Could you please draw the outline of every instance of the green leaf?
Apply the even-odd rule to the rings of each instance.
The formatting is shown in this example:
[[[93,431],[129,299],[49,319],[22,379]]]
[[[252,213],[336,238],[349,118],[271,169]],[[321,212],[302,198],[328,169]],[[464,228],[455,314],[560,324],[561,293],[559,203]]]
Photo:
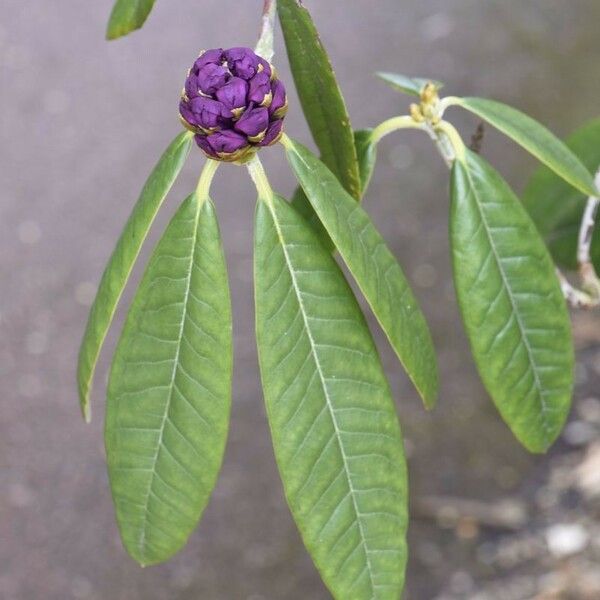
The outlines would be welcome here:
[[[112,40],[128,34],[142,27],[153,7],[155,0],[116,0],[111,13],[106,34],[107,39]]]
[[[428,83],[432,83],[438,90],[444,87],[444,84],[438,81],[424,78],[419,78],[409,77],[404,75],[386,72],[377,72],[376,75],[393,88],[410,95],[419,96],[422,90]]]
[[[450,224],[454,277],[458,300],[475,361],[484,384],[502,416],[522,444],[532,452],[544,452],[560,433],[569,411],[573,382],[573,354],[569,318],[551,259],[533,223],[517,198],[501,176],[479,156],[467,150],[466,162],[454,161],[451,187],[452,199]]]
[[[372,144],[371,139],[372,128],[354,131],[354,137],[359,165],[362,194],[364,195],[369,184],[376,162],[376,153],[377,149],[376,144]],[[295,191],[292,197],[292,204],[297,211],[304,217],[315,230],[321,242],[328,250],[334,250],[334,245],[326,230],[318,217],[315,213],[302,188],[298,187]]]
[[[277,461],[285,489],[286,497],[305,544],[332,595],[339,600],[399,599],[403,585],[406,559],[407,483],[402,439],[390,391],[365,320],[348,285],[331,254],[320,245],[313,231],[285,200],[276,197],[269,201],[260,201],[256,212],[255,277],[257,337],[262,380]]]
[[[367,214],[340,185],[335,177],[318,158],[302,145],[287,138],[284,143],[290,164],[313,208],[362,291],[400,360],[428,408],[434,407],[437,395],[438,379],[435,352],[425,318],[398,263]]]
[[[520,145],[557,174],[586,195],[597,195],[592,175],[589,171],[564,143],[545,127],[527,115],[507,105],[488,99],[470,97],[454,99],[453,103],[463,107],[486,121]]]
[[[182,205],[170,223],[155,250],[131,307],[115,354],[109,382],[105,437],[110,482],[122,540],[129,554],[144,566],[165,561],[182,547],[200,518],[215,484],[222,460],[227,434],[231,400],[232,348],[231,311],[226,269],[214,207],[209,199],[193,194]]]
[[[367,189],[371,179],[376,162],[377,156],[377,145],[372,143],[372,133],[373,129],[362,129],[354,132],[354,138],[357,154],[361,184],[361,197],[365,195]]]
[[[88,319],[79,354],[77,375],[81,408],[87,422],[91,417],[89,397],[94,373],[100,351],[120,298],[149,229],[162,203],[172,186],[185,162],[190,150],[193,136],[188,132],[183,132],[175,138],[164,153],[151,173],[129,218],[104,272],[93,304]]]
[[[546,167],[542,166],[534,173],[525,190],[522,200],[529,213],[548,245],[553,257],[561,266],[573,269],[577,267],[577,248],[579,228],[587,200],[587,196],[574,189]],[[600,165],[600,117],[585,124],[565,140],[566,145],[581,161],[590,172],[596,172]],[[596,269],[600,270],[600,226],[597,224],[592,242],[591,253]]]
[[[316,28],[308,11],[298,0],[278,0],[278,13],[282,27],[291,68],[302,107],[314,139],[320,151],[322,159],[338,178],[346,190],[357,200],[361,198],[360,176],[350,119],[328,55],[319,38]]]

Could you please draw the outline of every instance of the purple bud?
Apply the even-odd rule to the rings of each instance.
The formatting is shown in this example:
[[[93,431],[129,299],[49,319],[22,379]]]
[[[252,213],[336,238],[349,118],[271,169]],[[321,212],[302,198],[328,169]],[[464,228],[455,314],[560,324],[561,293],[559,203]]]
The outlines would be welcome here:
[[[225,107],[222,103],[212,99],[201,96],[198,96],[190,101],[187,105],[194,116],[195,124],[207,129],[217,128],[226,123],[226,119],[231,119],[233,116],[230,110]]]
[[[190,125],[195,128],[199,126],[199,124],[196,116],[190,109],[188,103],[182,100],[179,106],[179,111],[182,118]]]
[[[228,162],[239,161],[256,151],[259,147],[273,144],[281,138],[283,120],[287,107],[285,86],[278,79],[273,66],[249,48],[237,47],[225,50],[219,48],[206,51],[197,59],[188,73],[180,104],[180,117],[184,126],[194,132],[197,145],[211,158]]]
[[[254,108],[251,105],[244,113],[239,120],[235,124],[233,128],[251,138],[256,137],[263,133],[267,130],[269,123],[268,109],[262,107]]]
[[[197,96],[199,87],[198,86],[197,76],[191,71],[190,74],[186,79],[185,84],[185,91],[189,100]]]
[[[226,107],[230,109],[240,108],[246,106],[246,98],[248,90],[248,83],[240,78],[234,77],[229,80],[228,83],[216,91],[216,97]]]
[[[208,141],[207,136],[203,135],[196,135],[194,139],[199,147],[208,155],[214,158],[218,158],[217,153],[213,150]]]
[[[194,68],[197,71],[201,69],[208,64],[221,64],[223,57],[223,49],[221,48],[214,49],[208,50],[202,53],[199,58],[195,61]]]
[[[211,95],[213,94],[226,83],[230,76],[227,70],[222,66],[209,63],[199,70],[197,77],[197,83],[199,88],[204,94]]]
[[[263,58],[259,56],[258,55],[259,66],[261,64],[263,69],[264,70],[260,71],[260,67],[257,69],[261,72],[263,72],[267,73],[268,77],[271,78],[272,73],[272,69],[270,63]]]
[[[269,114],[272,115],[277,111],[285,107],[287,100],[285,86],[280,80],[276,80],[271,84],[272,100],[269,110]],[[282,114],[277,116],[283,116]]]
[[[208,135],[206,139],[212,150],[216,153],[232,153],[243,148],[249,144],[245,136],[230,130],[227,130],[222,132],[218,132]]]
[[[266,95],[270,92],[271,88],[269,75],[264,71],[254,76],[249,82],[249,87],[248,100],[257,104],[260,105],[264,102]]]
[[[268,146],[276,142],[279,138],[282,131],[283,119],[278,119],[280,120],[273,121],[269,126],[264,138],[259,144],[261,146]]]
[[[244,47],[237,47],[229,49],[224,52],[224,56],[232,73],[236,76],[248,80],[256,74],[259,63],[258,57],[252,49]]]

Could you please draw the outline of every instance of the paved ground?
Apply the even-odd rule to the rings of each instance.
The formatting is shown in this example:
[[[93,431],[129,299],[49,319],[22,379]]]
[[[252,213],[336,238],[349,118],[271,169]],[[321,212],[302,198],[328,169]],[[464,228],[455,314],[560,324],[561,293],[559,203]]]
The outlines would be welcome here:
[[[104,354],[94,397],[95,421],[88,428],[79,420],[74,373],[77,350],[95,284],[145,177],[160,152],[178,129],[177,98],[187,67],[200,48],[254,43],[258,27],[259,1],[159,0],[145,30],[110,45],[102,40],[110,2],[2,0],[0,12],[0,398],[0,598],[7,600],[291,600],[328,598],[300,542],[285,507],[272,456],[259,385],[253,335],[251,268],[251,229],[254,194],[243,169],[226,168],[217,179],[215,193],[229,262],[235,314],[235,373],[233,421],[225,464],[215,495],[188,547],[169,564],[141,571],[126,555],[119,544],[106,478],[102,442],[103,388],[109,351]],[[600,48],[597,35],[600,5],[584,0],[489,1],[459,0],[308,1],[331,53],[356,126],[371,125],[406,108],[407,101],[373,79],[373,70],[393,70],[445,80],[449,93],[475,93],[507,100],[532,112],[562,134],[598,112]],[[405,267],[432,323],[442,374],[440,407],[426,415],[386,346],[380,344],[407,436],[414,506],[430,495],[458,496],[488,502],[500,496],[524,494],[536,485],[548,459],[528,457],[512,440],[487,400],[472,366],[457,318],[447,259],[447,172],[427,140],[409,132],[385,140],[367,204]],[[430,600],[454,586],[465,599],[481,575],[473,554],[474,539],[422,517],[413,521],[407,597]],[[535,164],[497,135],[488,134],[483,151],[519,189]],[[587,322],[578,398],[599,393],[600,369],[596,318]],[[286,194],[294,188],[280,150],[271,149],[266,160],[275,186]],[[193,185],[202,160],[194,153],[160,223]],[[303,140],[309,139],[293,97],[287,129]],[[456,124],[468,135],[476,123],[457,114]],[[284,78],[290,78],[279,41],[278,66]],[[465,573],[476,581],[465,588]]]

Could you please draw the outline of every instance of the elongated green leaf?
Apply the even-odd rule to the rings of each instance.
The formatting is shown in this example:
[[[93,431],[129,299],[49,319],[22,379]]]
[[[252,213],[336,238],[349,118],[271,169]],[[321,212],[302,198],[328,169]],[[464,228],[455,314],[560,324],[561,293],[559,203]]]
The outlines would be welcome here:
[[[110,40],[115,39],[128,34],[133,31],[141,28],[145,22],[153,7],[155,0],[116,0],[111,13],[107,29],[106,37]]]
[[[443,84],[439,81],[422,78],[409,77],[404,75],[386,72],[377,72],[376,75],[393,88],[398,90],[404,93],[418,97],[427,83],[433,83],[438,90],[443,88]]]
[[[226,270],[215,213],[211,201],[194,195],[188,198],[175,215],[155,250],[133,302],[114,357],[109,383],[105,438],[110,480],[122,540],[130,555],[144,566],[166,560],[183,546],[204,510],[216,481],[226,443],[231,397],[232,341],[230,302]]]
[[[376,144],[372,144],[372,129],[362,129],[354,132],[354,138],[357,154],[361,186],[361,197],[365,195],[367,189],[371,179],[375,166],[377,155],[376,151],[377,149]]]
[[[366,193],[376,162],[376,145],[371,142],[371,138],[372,128],[354,131],[354,137],[359,167],[362,195]],[[315,230],[322,244],[328,249],[333,250],[334,246],[328,233],[315,213],[302,188],[298,187],[294,193],[292,200],[292,204],[297,211],[306,219]]]
[[[437,398],[438,378],[435,353],[426,320],[397,261],[366,213],[341,186],[329,169],[305,147],[296,142],[286,140],[285,144],[288,160],[314,210],[361,289],[399,358],[422,398],[426,407],[433,407]]]
[[[497,172],[476,154],[467,151],[466,162],[455,161],[452,173],[451,239],[454,276],[459,304],[475,360],[482,379],[503,418],[524,446],[534,452],[545,451],[559,434],[569,411],[573,381],[573,354],[569,318],[551,260],[535,227],[517,198]]]
[[[176,179],[188,156],[192,141],[192,133],[184,132],[175,138],[161,157],[148,179],[117,243],[101,279],[97,293],[89,315],[79,354],[77,374],[81,409],[85,419],[89,421],[91,417],[90,403],[89,399],[93,377],[99,354],[119,300],[150,227],[162,203]]]
[[[520,145],[570,184],[588,196],[597,194],[592,176],[588,170],[563,142],[545,127],[527,115],[518,110],[504,104],[488,99],[470,97],[468,98],[456,98],[454,103],[472,112],[492,125]]]
[[[360,177],[354,140],[349,116],[329,58],[319,38],[317,30],[307,9],[297,0],[278,0],[278,13],[282,27],[291,68],[302,107],[314,139],[321,153],[322,159],[338,178],[346,190],[357,200],[361,198]]]
[[[276,197],[271,206],[259,201],[256,214],[255,269],[257,337],[263,386],[276,457],[289,504],[306,546],[334,597],[340,600],[399,599],[403,584],[406,558],[407,484],[402,440],[391,396],[372,338],[350,289],[334,259],[319,243],[312,229],[283,199]]]
[[[528,184],[522,198],[525,206],[548,245],[554,259],[562,266],[573,269],[578,265],[576,256],[579,227],[588,197],[571,187],[548,168],[542,166],[534,174]],[[588,122],[565,140],[566,145],[581,161],[590,172],[596,172],[600,166],[600,118]],[[591,253],[596,269],[600,270],[600,225],[597,225],[592,242]]]

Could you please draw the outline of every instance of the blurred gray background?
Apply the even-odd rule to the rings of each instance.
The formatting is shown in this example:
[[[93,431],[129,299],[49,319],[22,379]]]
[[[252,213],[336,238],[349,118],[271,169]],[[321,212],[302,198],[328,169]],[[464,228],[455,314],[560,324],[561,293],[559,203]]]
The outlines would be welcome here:
[[[234,410],[226,458],[215,494],[188,546],[171,563],[142,570],[126,555],[119,542],[105,471],[102,434],[104,391],[108,361],[122,321],[122,307],[98,369],[92,426],[83,425],[76,402],[75,369],[79,341],[98,279],[147,174],[170,139],[179,131],[176,103],[187,69],[201,48],[254,44],[259,28],[260,0],[159,0],[143,31],[112,43],[103,40],[111,2],[1,0],[0,15],[0,599],[4,600],[319,600],[329,598],[301,544],[287,510],[274,464],[260,391],[253,328],[251,232],[255,193],[244,169],[225,165],[217,175],[214,192],[229,263],[235,318]],[[441,395],[438,409],[427,415],[377,329],[373,326],[396,397],[406,437],[412,488],[411,554],[406,599],[452,599],[599,598],[598,570],[600,535],[594,473],[600,472],[600,314],[575,315],[579,364],[575,411],[565,436],[547,457],[531,457],[519,448],[495,412],[476,375],[459,322],[450,277],[447,237],[447,170],[429,141],[419,132],[403,132],[385,139],[366,205],[406,269],[432,326],[441,368]],[[355,127],[369,126],[407,109],[409,101],[372,77],[376,69],[441,79],[450,94],[478,94],[505,100],[531,113],[562,135],[600,112],[600,3],[590,0],[383,0],[307,1],[334,63]],[[536,164],[521,151],[488,129],[482,151],[519,191]],[[203,159],[195,150],[151,235],[152,244],[178,203],[194,185]],[[263,153],[274,187],[289,195],[294,184],[278,146]],[[310,140],[295,94],[291,96],[287,131],[308,144]],[[449,115],[468,139],[478,123],[454,109]],[[289,88],[293,88],[279,32],[275,62]]]

